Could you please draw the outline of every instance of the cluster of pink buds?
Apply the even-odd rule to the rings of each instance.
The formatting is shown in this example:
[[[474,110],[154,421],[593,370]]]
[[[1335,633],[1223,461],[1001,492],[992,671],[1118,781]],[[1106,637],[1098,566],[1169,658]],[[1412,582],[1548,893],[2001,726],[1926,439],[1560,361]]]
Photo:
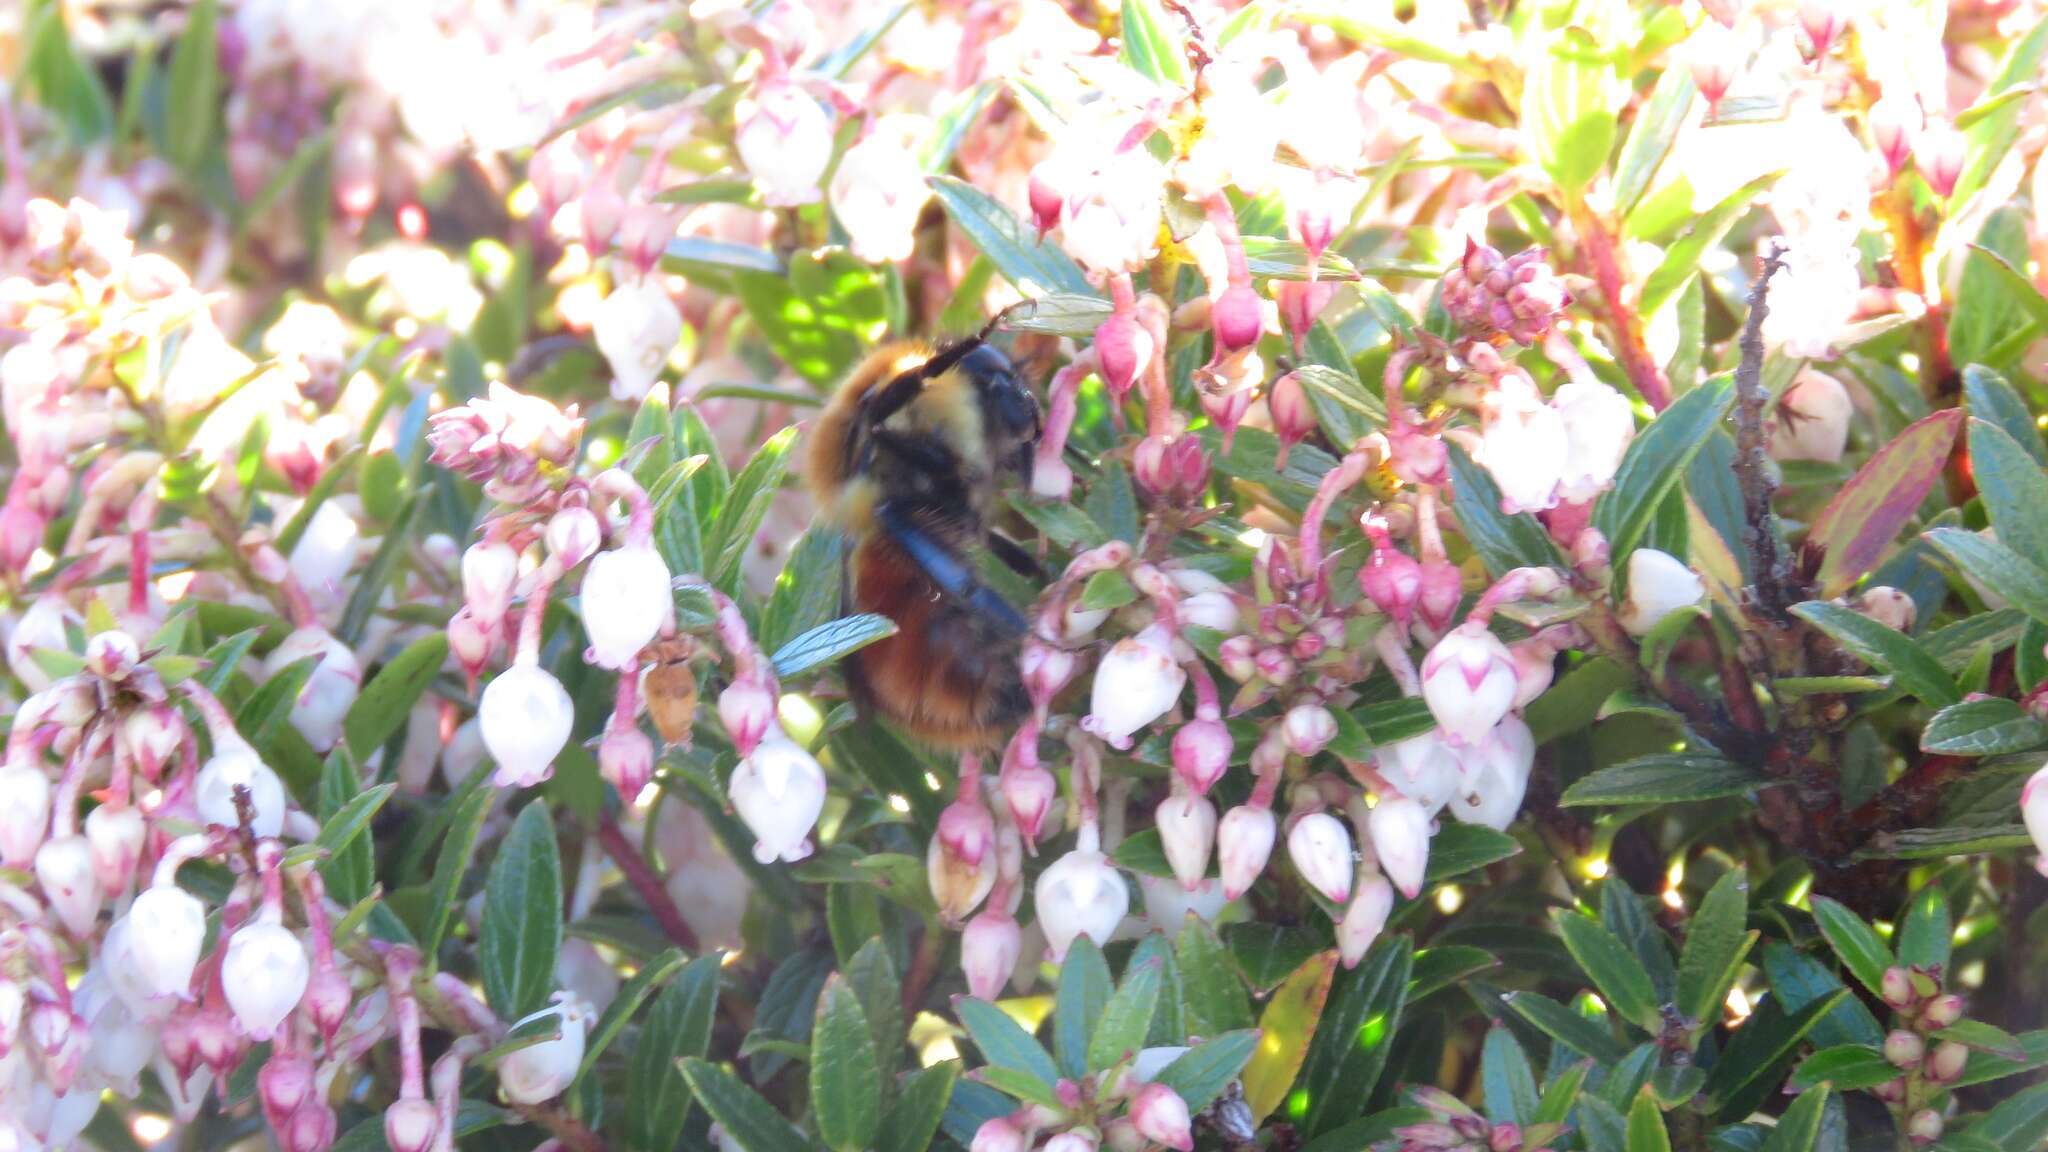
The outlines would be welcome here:
[[[1498,251],[1470,237],[1463,258],[1445,273],[1442,282],[1442,302],[1451,319],[1470,336],[1533,345],[1541,343],[1573,300],[1564,283],[1548,263],[1546,250],[1534,247],[1505,258]]]
[[[1896,1015],[1896,1026],[1886,1035],[1882,1048],[1885,1059],[1900,1071],[1897,1077],[1877,1086],[1873,1092],[1891,1107],[1903,1130],[1917,1147],[1932,1144],[1941,1138],[1946,1124],[1936,1098],[1961,1079],[1970,1056],[1969,1046],[1939,1035],[1963,1020],[1967,1005],[1961,996],[1945,990],[1943,968],[1893,965],[1882,972],[1881,997]]]
[[[1049,1152],[1136,1152],[1152,1146],[1190,1152],[1194,1146],[1191,1113],[1187,1101],[1171,1088],[1150,1078],[1184,1052],[1186,1048],[1149,1048],[1135,1053],[1109,1070],[1090,1078],[1060,1080],[1054,1089],[1059,1105],[1028,1104],[1015,1112],[983,1122],[972,1139],[969,1152],[1027,1152],[1035,1146]]]
[[[526,395],[495,381],[486,396],[434,414],[427,433],[432,462],[484,486],[487,495],[511,506],[526,503],[551,486],[551,472],[570,466],[577,457],[584,425],[573,404],[566,411],[541,398]]]

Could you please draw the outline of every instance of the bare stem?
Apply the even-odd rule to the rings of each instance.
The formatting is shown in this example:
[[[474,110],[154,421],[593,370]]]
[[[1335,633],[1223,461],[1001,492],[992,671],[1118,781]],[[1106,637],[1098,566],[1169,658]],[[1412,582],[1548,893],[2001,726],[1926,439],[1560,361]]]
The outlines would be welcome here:
[[[1748,296],[1749,312],[1739,341],[1740,359],[1735,375],[1737,394],[1737,454],[1734,466],[1744,501],[1746,542],[1755,566],[1757,600],[1773,618],[1783,621],[1793,600],[1787,591],[1790,579],[1784,556],[1780,553],[1772,501],[1776,486],[1765,459],[1766,411],[1770,397],[1761,376],[1765,352],[1761,329],[1768,312],[1767,295],[1770,278],[1783,267],[1782,249],[1774,247],[1765,258]]]

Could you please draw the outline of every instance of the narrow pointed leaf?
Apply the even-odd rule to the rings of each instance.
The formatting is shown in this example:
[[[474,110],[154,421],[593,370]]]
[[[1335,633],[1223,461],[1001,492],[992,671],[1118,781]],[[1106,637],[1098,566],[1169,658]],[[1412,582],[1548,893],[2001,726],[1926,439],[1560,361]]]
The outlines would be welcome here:
[[[1833,498],[1810,525],[1804,548],[1818,559],[1816,574],[1822,598],[1838,597],[1880,562],[1940,477],[1965,419],[1961,409],[1947,409],[1914,422],[1876,452]]]

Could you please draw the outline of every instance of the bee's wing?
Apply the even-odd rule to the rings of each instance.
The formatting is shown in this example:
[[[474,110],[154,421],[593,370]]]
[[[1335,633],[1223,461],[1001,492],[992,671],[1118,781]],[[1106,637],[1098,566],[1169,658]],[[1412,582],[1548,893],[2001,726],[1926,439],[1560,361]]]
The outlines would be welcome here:
[[[942,593],[966,605],[985,618],[1017,636],[1028,632],[1028,624],[1015,608],[994,591],[981,583],[962,559],[930,536],[897,507],[886,504],[879,510],[878,521],[882,529]]]

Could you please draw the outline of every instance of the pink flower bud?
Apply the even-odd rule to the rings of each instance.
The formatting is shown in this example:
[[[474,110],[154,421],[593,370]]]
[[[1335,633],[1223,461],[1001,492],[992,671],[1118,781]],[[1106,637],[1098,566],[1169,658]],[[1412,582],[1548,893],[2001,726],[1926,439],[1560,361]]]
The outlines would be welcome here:
[[[1204,391],[1200,397],[1202,409],[1212,424],[1220,430],[1222,438],[1221,446],[1226,455],[1231,449],[1235,432],[1248,412],[1253,399],[1253,390],[1247,387],[1216,395]]]
[[[1098,945],[1106,943],[1129,910],[1129,891],[1120,873],[1093,844],[1094,838],[1084,826],[1081,846],[1063,855],[1041,874],[1034,889],[1036,912],[1054,961],[1063,960],[1072,941],[1085,934]]]
[[[1314,281],[1281,281],[1276,288],[1276,300],[1281,319],[1292,336],[1297,352],[1334,295],[1338,285],[1335,281],[1318,280]],[[1327,228],[1328,222],[1325,216],[1323,225]]]
[[[486,686],[480,700],[478,718],[484,743],[498,766],[493,781],[499,787],[533,787],[551,776],[554,760],[568,741],[574,721],[574,706],[567,692],[553,675],[536,664],[518,664],[499,674]]]
[[[765,864],[779,859],[793,863],[809,856],[813,848],[809,837],[824,804],[828,784],[816,759],[776,728],[763,738],[735,769],[728,787],[728,799],[756,838],[755,858]]]
[[[1133,451],[1132,464],[1133,478],[1142,491],[1154,498],[1166,498],[1175,486],[1174,464],[1170,457],[1171,443],[1165,436],[1149,435],[1142,439]]]
[[[1147,1140],[1184,1152],[1190,1152],[1194,1146],[1191,1130],[1191,1118],[1187,1103],[1171,1088],[1163,1084],[1149,1083],[1140,1088],[1129,1112],[1131,1122]]]
[[[651,544],[641,542],[598,554],[591,561],[581,588],[581,605],[585,627],[591,643],[585,657],[600,667],[619,670],[633,663],[640,651],[650,644],[672,612],[669,569]]]
[[[143,844],[145,829],[141,811],[131,806],[115,807],[105,803],[88,814],[84,822],[85,835],[91,848],[95,873],[105,894],[114,896],[126,891],[133,877]]]
[[[1942,994],[1931,999],[1922,1011],[1922,1021],[1928,1028],[1936,1030],[1952,1026],[1962,1019],[1965,1011],[1965,1004],[1961,996],[1953,994]]]
[[[1895,174],[1903,168],[1913,149],[1914,143],[1924,121],[1924,117],[1917,101],[1911,97],[1887,94],[1872,104],[1867,115],[1867,125],[1875,148],[1885,159],[1891,172]]]
[[[1319,704],[1300,704],[1292,708],[1284,716],[1282,730],[1290,751],[1305,758],[1315,756],[1337,736],[1337,724],[1335,718],[1327,708]]]
[[[1430,833],[1428,815],[1416,801],[1403,797],[1383,797],[1370,813],[1368,827],[1374,852],[1386,874],[1403,895],[1412,899],[1420,894],[1427,862]]]
[[[721,722],[733,743],[742,756],[750,755],[775,722],[777,702],[774,695],[758,677],[744,677],[735,681],[720,693],[717,706]]]
[[[1191,891],[1200,886],[1208,871],[1210,856],[1216,838],[1217,818],[1214,806],[1202,795],[1178,790],[1156,810],[1155,818],[1166,856],[1175,876],[1186,890]]]
[[[1098,327],[1094,336],[1094,346],[1101,369],[1103,382],[1116,400],[1121,401],[1148,367],[1155,350],[1153,338],[1133,312],[1117,312]]]
[[[1057,780],[1050,771],[1039,764],[1034,754],[1027,763],[1013,762],[1007,758],[999,778],[999,786],[1006,805],[1027,841],[1036,841],[1057,794]],[[1028,728],[1019,733],[1035,739],[1035,734]]]
[[[0,766],[0,795],[7,796],[7,802],[0,805],[0,862],[11,868],[27,869],[36,857],[50,824],[51,788],[47,775],[32,763]]]
[[[1855,405],[1844,385],[1836,377],[1813,369],[1803,369],[1777,402],[1776,419],[1769,422],[1769,450],[1772,457],[1780,461],[1806,460],[1830,463],[1840,462],[1846,447]]]
[[[1219,646],[1219,663],[1227,676],[1236,681],[1243,682],[1251,679],[1259,674],[1256,660],[1258,645],[1255,637],[1248,635],[1237,635],[1224,640]]]
[[[1258,677],[1277,686],[1284,686],[1293,680],[1298,670],[1296,663],[1289,653],[1276,646],[1261,649],[1254,660]]]
[[[1274,382],[1266,400],[1275,435],[1280,440],[1280,450],[1275,463],[1276,468],[1284,467],[1288,451],[1316,428],[1315,416],[1296,373],[1288,372]]]
[[[1042,1146],[1042,1152],[1097,1152],[1100,1142],[1093,1130],[1084,1128],[1076,1128],[1055,1135]]]
[[[1916,166],[1937,196],[1946,198],[1953,192],[1962,172],[1966,157],[1967,142],[1963,134],[1947,121],[1933,121],[1926,126],[1911,145]]]
[[[1021,948],[1021,928],[1000,899],[976,915],[969,921],[962,935],[961,962],[971,995],[991,1002],[999,995],[1015,971]]]
[[[1617,615],[1624,628],[1633,636],[1645,636],[1671,614],[1699,602],[1705,592],[1702,580],[1687,564],[1667,553],[1649,548],[1637,548],[1629,557],[1627,599]]]
[[[1886,1003],[1895,1009],[1902,1010],[1909,1008],[1919,999],[1912,985],[1910,973],[1903,967],[1893,966],[1885,970],[1881,979],[1881,994]],[[2036,780],[2041,777],[2037,772]]]
[[[1941,1114],[1931,1108],[1923,1108],[1913,1113],[1909,1118],[1906,1126],[1907,1134],[1915,1145],[1931,1145],[1940,1139],[1945,1129],[1945,1123]]]
[[[1398,626],[1405,626],[1414,610],[1421,590],[1422,566],[1417,560],[1385,543],[1378,543],[1359,572],[1360,591]]]
[[[1483,739],[1512,705],[1517,681],[1510,653],[1482,622],[1468,621],[1439,640],[1426,658],[1421,671],[1423,696],[1433,716],[1445,731],[1460,740],[1473,743]]]
[[[457,610],[450,620],[446,630],[451,654],[473,683],[489,660],[496,646],[497,634],[495,627],[483,621],[466,605]]]
[[[1205,795],[1226,770],[1233,750],[1233,742],[1227,726],[1220,720],[1198,718],[1182,726],[1175,734],[1171,747],[1175,773],[1198,795]]]
[[[1416,620],[1431,633],[1440,635],[1449,628],[1463,597],[1463,579],[1460,570],[1447,560],[1422,562],[1419,572],[1419,588],[1415,602]]]
[[[1072,679],[1078,662],[1075,654],[1032,638],[1026,641],[1020,660],[1021,678],[1035,709],[1043,711]]]
[[[560,1030],[559,1037],[516,1050],[499,1063],[498,1074],[501,1092],[506,1099],[516,1104],[540,1104],[559,1096],[573,1080],[584,1056],[589,1015],[588,1008],[579,1001],[565,1000],[538,1011],[518,1022],[523,1024],[549,1017],[555,1018]]]
[[[1064,211],[1065,199],[1057,186],[1058,165],[1051,162],[1042,162],[1031,169],[1028,184],[1028,203],[1036,227],[1041,237],[1059,225]]]
[[[1385,876],[1375,873],[1366,877],[1353,896],[1337,926],[1337,938],[1341,962],[1348,968],[1355,968],[1384,929],[1392,908],[1394,897],[1393,888]]]
[[[79,834],[52,838],[42,844],[34,858],[34,871],[45,899],[70,934],[82,939],[92,935],[104,894],[94,871],[91,848],[87,839]]]
[[[1875,586],[1867,589],[1857,597],[1853,605],[1858,612],[1897,631],[1910,632],[1913,628],[1917,612],[1915,603],[1909,594],[1890,586]]]
[[[461,569],[465,605],[486,629],[501,621],[509,608],[518,573],[518,555],[509,545],[499,542],[483,542],[471,546],[462,554]]]
[[[1897,1067],[1909,1069],[1918,1065],[1925,1052],[1925,1041],[1916,1033],[1903,1029],[1895,1029],[1887,1035],[1883,1044],[1883,1054],[1888,1061]]]
[[[1248,805],[1237,806],[1224,815],[1217,832],[1218,855],[1226,899],[1235,900],[1250,888],[1265,868],[1276,839],[1277,821],[1270,809]]]
[[[400,1099],[387,1108],[384,1115],[384,1129],[387,1143],[392,1152],[426,1152],[433,1145],[438,1129],[438,1113],[430,1100],[422,1099]]]
[[[599,747],[598,762],[602,776],[616,788],[622,800],[631,803],[652,780],[657,755],[653,742],[637,724],[630,721],[623,722],[615,715],[607,725]]]
[[[1815,58],[1825,55],[1847,23],[1847,14],[1836,0],[1802,0],[1798,7],[1797,20],[1811,45]]]
[[[1255,344],[1262,334],[1264,325],[1263,306],[1255,290],[1248,284],[1233,284],[1217,297],[1211,309],[1211,322],[1219,355],[1233,353]]]
[[[1350,836],[1342,822],[1325,812],[1311,812],[1295,821],[1289,833],[1287,844],[1289,855],[1296,869],[1309,884],[1331,902],[1340,905],[1349,899],[1354,871],[1354,860]]]
[[[1961,1077],[1967,1063],[1969,1052],[1965,1045],[1952,1041],[1944,1041],[1937,1045],[1927,1062],[1924,1073],[1928,1080],[1936,1085],[1952,1083]]]
[[[1730,29],[1718,21],[1710,20],[1705,22],[1694,32],[1688,45],[1687,58],[1696,86],[1710,105],[1717,104],[1740,73],[1744,54],[1740,42]]]
[[[985,807],[962,799],[948,806],[941,815],[937,832],[928,846],[927,865],[928,882],[942,918],[948,924],[958,924],[979,905],[993,887],[998,871],[996,854],[992,851],[995,835],[994,819]]]
[[[574,568],[595,551],[602,539],[602,532],[594,513],[587,508],[571,506],[560,510],[550,518],[545,534],[545,541],[549,552],[557,558],[565,571]]]
[[[1100,660],[1093,683],[1090,714],[1082,720],[1082,727],[1119,750],[1130,748],[1132,733],[1159,718],[1177,701],[1188,677],[1172,655],[1172,640],[1162,627],[1155,624],[1136,636],[1119,641]]]
[[[310,978],[307,990],[302,1000],[302,1006],[325,1040],[331,1043],[347,1015],[352,1003],[352,994],[348,979],[331,963],[324,968],[316,969]]]
[[[312,1097],[315,1089],[315,1069],[310,1061],[302,1057],[279,1054],[269,1058],[257,1072],[257,1085],[260,1104],[265,1118],[274,1130],[281,1133],[286,1129],[293,1113]]]

